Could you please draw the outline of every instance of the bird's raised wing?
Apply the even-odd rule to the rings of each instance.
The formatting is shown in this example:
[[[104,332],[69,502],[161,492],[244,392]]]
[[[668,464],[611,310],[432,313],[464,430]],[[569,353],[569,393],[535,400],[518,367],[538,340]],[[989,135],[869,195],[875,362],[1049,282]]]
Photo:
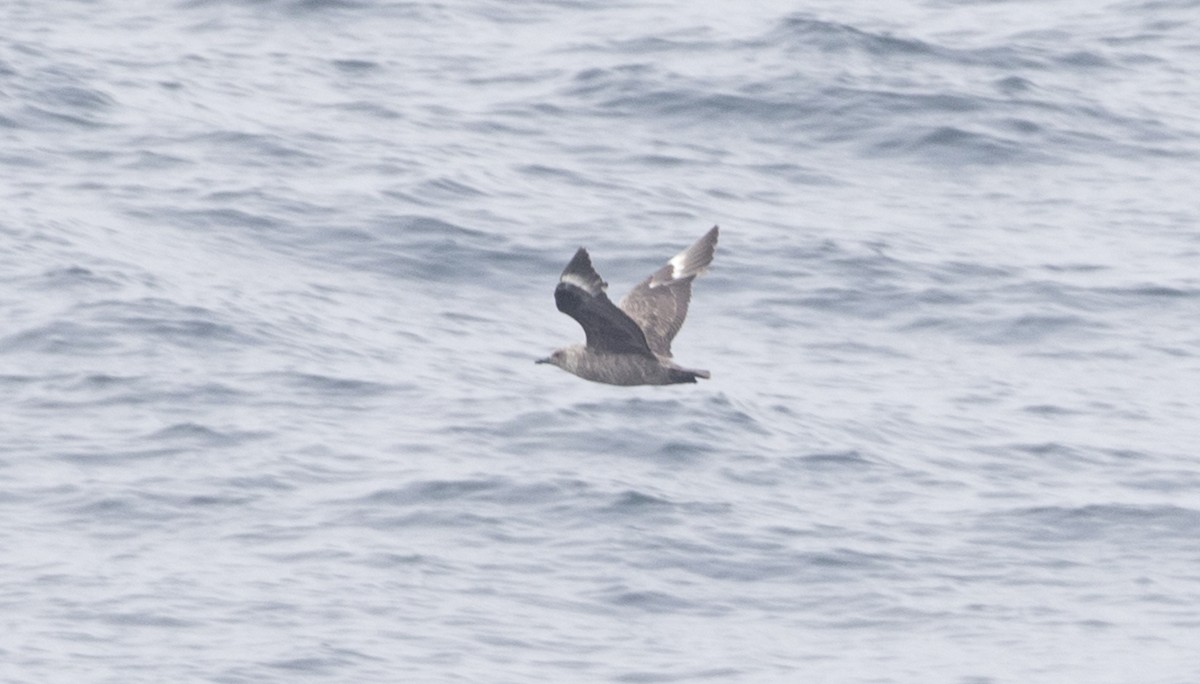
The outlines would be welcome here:
[[[587,250],[580,248],[565,268],[555,289],[555,299],[557,308],[577,321],[585,332],[588,348],[598,352],[653,355],[642,330],[631,317],[612,303],[605,292],[606,284],[593,268]]]
[[[668,261],[664,266],[634,288],[620,303],[620,307],[641,329],[651,350],[659,356],[671,357],[670,344],[683,324],[688,311],[692,280],[711,263],[718,237],[718,227],[714,226],[694,244]]]

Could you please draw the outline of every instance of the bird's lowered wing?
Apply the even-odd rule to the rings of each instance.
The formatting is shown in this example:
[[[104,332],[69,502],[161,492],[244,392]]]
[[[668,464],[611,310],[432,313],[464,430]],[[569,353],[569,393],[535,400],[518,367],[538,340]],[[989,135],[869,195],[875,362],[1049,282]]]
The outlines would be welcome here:
[[[593,268],[587,250],[580,248],[564,270],[554,292],[557,309],[577,320],[585,332],[588,348],[598,352],[653,355],[642,330],[632,318],[610,301],[605,291],[606,285]]]

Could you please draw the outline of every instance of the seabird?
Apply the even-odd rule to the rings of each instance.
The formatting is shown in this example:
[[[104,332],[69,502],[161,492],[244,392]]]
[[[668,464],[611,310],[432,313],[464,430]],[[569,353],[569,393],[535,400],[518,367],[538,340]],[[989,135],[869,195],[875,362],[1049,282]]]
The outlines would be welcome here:
[[[710,378],[709,371],[682,368],[672,362],[670,344],[682,326],[688,310],[692,280],[712,262],[719,229],[715,226],[691,246],[675,256],[626,295],[618,306],[613,304],[606,294],[607,285],[592,266],[588,252],[581,247],[563,271],[555,290],[556,308],[577,321],[586,333],[586,345],[575,345],[557,350],[549,357],[536,362],[554,365],[587,380],[616,385],[695,383],[697,378]]]

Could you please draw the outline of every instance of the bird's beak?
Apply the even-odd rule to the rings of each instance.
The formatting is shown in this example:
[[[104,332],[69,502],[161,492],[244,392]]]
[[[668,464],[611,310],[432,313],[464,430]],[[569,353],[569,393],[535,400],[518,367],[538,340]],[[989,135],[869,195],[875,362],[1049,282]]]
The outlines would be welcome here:
[[[535,364],[545,364],[550,363],[550,358],[543,358],[535,361]]]

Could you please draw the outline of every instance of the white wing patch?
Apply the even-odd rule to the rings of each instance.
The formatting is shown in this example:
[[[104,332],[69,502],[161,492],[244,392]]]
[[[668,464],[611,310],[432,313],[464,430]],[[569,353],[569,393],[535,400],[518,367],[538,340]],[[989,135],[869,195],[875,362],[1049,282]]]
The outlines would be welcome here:
[[[593,286],[587,279],[576,273],[565,273],[560,278],[560,282],[571,284],[592,294],[596,294],[593,290]],[[602,292],[606,290],[607,284],[601,280],[599,290]]]
[[[672,279],[678,279],[685,276],[685,269],[687,262],[687,253],[686,251],[671,258],[668,262],[672,267]]]

